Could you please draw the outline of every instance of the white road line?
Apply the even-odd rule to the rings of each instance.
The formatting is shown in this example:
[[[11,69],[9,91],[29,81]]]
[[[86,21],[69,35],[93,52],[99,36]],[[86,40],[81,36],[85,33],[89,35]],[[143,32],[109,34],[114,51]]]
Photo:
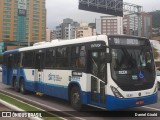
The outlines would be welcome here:
[[[144,108],[151,109],[153,110],[160,111],[160,109],[149,107],[145,106],[141,106]]]
[[[51,107],[44,104],[40,103],[37,102],[26,98],[18,95],[14,95],[19,97],[25,99],[28,101],[31,101],[33,103],[40,104],[42,106],[52,109],[56,111],[59,111],[63,113],[72,117],[76,118],[80,120],[87,120],[79,117],[77,117],[75,116],[66,112],[62,112],[63,111],[56,108]],[[5,92],[9,94],[11,94],[9,92],[2,90]],[[67,120],[65,118],[62,119]],[[14,99],[16,99],[15,97]],[[10,97],[11,97],[11,96],[10,95]],[[13,97],[12,96],[12,98],[13,98]],[[60,116],[59,115],[59,117],[60,117]]]

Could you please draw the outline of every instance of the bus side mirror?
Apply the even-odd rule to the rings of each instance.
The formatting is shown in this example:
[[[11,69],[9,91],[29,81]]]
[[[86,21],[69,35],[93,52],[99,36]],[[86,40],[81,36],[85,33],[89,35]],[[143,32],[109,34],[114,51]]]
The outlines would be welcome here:
[[[112,58],[111,54],[110,49],[108,46],[106,49],[106,53],[105,57],[106,59],[106,63],[111,63],[112,62]]]

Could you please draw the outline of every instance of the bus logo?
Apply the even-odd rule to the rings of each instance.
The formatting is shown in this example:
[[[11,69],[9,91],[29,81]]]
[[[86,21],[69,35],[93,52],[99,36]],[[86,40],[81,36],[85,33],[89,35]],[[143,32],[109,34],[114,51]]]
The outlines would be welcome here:
[[[91,48],[96,48],[101,47],[101,44],[91,44]]]
[[[48,76],[48,80],[59,81],[63,80],[61,79],[63,78],[58,75],[53,75],[51,72]]]

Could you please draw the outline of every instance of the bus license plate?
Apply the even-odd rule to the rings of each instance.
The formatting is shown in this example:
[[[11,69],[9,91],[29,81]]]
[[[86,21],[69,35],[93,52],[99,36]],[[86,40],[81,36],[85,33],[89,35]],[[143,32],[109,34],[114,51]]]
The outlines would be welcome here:
[[[136,101],[136,105],[140,105],[144,104],[144,100],[138,100],[140,101]]]

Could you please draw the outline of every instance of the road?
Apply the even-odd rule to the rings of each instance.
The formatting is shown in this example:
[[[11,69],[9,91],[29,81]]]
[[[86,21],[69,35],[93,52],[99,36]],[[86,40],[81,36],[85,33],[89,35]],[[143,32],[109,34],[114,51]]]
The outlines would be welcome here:
[[[48,96],[44,96],[40,97],[41,96],[37,96],[33,93],[30,93],[26,95],[23,95],[14,91],[10,86],[5,86],[7,85],[2,84],[1,77],[1,72],[0,75],[0,91],[4,91],[13,95],[15,95],[19,98],[24,100],[22,101],[25,101],[25,99],[35,105],[40,104],[44,107],[49,111],[62,111],[62,112],[70,115],[77,119],[84,120],[111,120],[116,119],[120,120],[129,119],[136,119],[138,118],[129,118],[127,117],[123,118],[119,118],[113,117],[115,118],[107,117],[108,118],[103,117],[99,117],[99,113],[93,112],[78,112],[74,111],[68,102],[63,100]],[[126,109],[122,111],[159,111],[160,113],[160,97],[158,98],[158,103],[142,107]],[[102,111],[102,114],[105,114],[104,110],[98,109],[99,108],[89,107],[85,107],[84,109],[88,111],[92,110],[97,111]],[[156,120],[160,119],[156,117],[152,118],[154,117],[150,118],[145,118],[146,120],[150,120],[152,119]],[[139,117],[138,119],[144,119],[144,117]],[[159,95],[160,96],[160,92],[159,90]]]

